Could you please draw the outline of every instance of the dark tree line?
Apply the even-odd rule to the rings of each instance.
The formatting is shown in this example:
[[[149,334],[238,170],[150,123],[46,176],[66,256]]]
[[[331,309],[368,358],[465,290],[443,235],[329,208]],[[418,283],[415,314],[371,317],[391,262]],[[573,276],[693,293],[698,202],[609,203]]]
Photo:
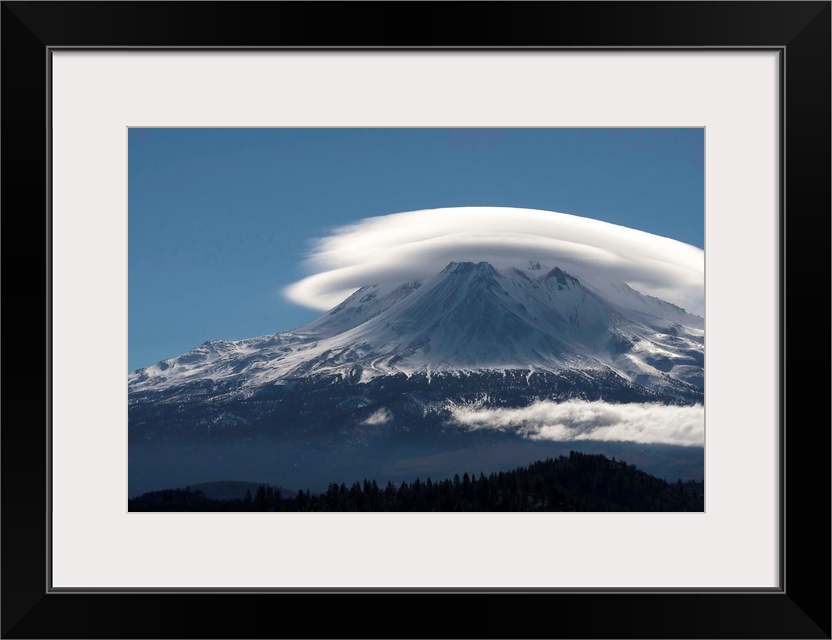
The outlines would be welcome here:
[[[241,500],[210,500],[200,493],[180,489],[149,493],[130,501],[129,511],[328,511],[332,512],[381,511],[437,512],[564,511],[598,512],[603,511],[704,511],[704,484],[694,481],[670,483],[639,470],[635,466],[603,456],[572,451],[569,455],[537,462],[509,471],[475,475],[466,474],[435,482],[429,478],[395,485],[390,481],[382,488],[373,479],[347,484],[330,483],[322,494],[312,494],[307,490],[288,497],[264,484]]]

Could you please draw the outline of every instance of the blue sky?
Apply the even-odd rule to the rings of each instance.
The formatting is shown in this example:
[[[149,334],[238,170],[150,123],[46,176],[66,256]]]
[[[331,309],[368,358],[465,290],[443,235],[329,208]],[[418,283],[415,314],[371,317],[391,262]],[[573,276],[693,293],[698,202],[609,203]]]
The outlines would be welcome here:
[[[181,354],[207,340],[245,338],[296,328],[320,313],[288,302],[281,291],[307,274],[302,263],[313,239],[323,237],[335,228],[363,218],[413,210],[463,206],[503,206],[551,210],[603,220],[704,247],[704,129],[130,129],[128,169],[129,371]]]

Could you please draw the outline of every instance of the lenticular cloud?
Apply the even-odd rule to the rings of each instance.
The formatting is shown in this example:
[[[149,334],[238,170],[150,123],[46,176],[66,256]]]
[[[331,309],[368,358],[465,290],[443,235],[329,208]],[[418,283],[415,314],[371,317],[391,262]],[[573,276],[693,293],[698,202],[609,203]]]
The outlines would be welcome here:
[[[669,444],[687,446],[704,446],[704,407],[699,404],[691,406],[676,406],[651,403],[616,404],[598,401],[571,400],[559,403],[542,401],[520,408],[485,408],[458,406],[451,407],[452,418],[457,424],[470,429],[493,429],[513,432],[533,440],[570,441],[623,441],[647,444]]]
[[[451,261],[487,261],[496,267],[523,266],[530,261],[538,261],[590,280],[607,279],[624,282],[643,293],[657,296],[698,314],[703,312],[704,253],[701,249],[675,240],[592,219],[549,211],[500,207],[459,207],[416,211],[369,218],[334,230],[332,234],[315,242],[306,262],[313,274],[286,288],[283,293],[294,303],[322,310],[330,309],[362,286],[384,282],[399,282],[430,277],[440,271]]]

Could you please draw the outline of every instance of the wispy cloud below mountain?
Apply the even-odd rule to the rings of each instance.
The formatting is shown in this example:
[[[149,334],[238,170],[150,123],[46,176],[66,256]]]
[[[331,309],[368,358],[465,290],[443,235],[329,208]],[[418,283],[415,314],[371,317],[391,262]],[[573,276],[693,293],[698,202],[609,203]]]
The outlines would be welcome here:
[[[597,220],[548,211],[500,207],[459,207],[408,212],[370,218],[334,230],[330,235],[315,242],[305,263],[311,275],[284,289],[285,297],[298,304],[322,310],[335,306],[360,287],[376,283],[416,280],[436,273],[451,261],[487,261],[498,267],[525,264],[532,259],[560,267],[579,278],[602,279],[610,274],[641,292],[659,297],[702,316],[704,303],[704,252],[699,248],[667,238]]]
[[[677,406],[657,404],[616,404],[599,401],[571,400],[559,403],[540,401],[523,408],[479,408],[475,406],[453,406],[451,410],[454,421],[464,427],[471,429],[494,429],[516,433],[533,440],[570,441],[617,441],[647,444],[667,444],[689,446],[704,446],[704,409],[703,405]]]

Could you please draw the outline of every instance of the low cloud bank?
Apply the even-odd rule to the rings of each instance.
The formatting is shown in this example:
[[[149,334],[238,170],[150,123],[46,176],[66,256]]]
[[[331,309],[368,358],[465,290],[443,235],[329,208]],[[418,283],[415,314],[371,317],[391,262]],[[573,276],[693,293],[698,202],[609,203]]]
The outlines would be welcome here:
[[[615,404],[599,401],[571,400],[559,403],[541,401],[522,408],[481,408],[474,406],[456,406],[451,408],[453,420],[461,426],[471,429],[493,429],[515,432],[532,440],[571,441],[620,441],[647,444],[667,444],[687,446],[704,446],[704,407],[698,404],[691,406],[672,406],[652,403],[640,404]]]
[[[283,294],[294,303],[322,310],[330,309],[360,287],[383,282],[402,282],[430,277],[438,273],[451,261],[488,261],[498,268],[525,265],[532,259],[559,267],[579,278],[612,275],[617,282],[625,282],[642,292],[667,300],[698,314],[703,313],[704,253],[701,249],[675,240],[593,219],[550,211],[503,207],[460,207],[415,211],[368,218],[335,230],[327,237],[317,240],[306,259],[306,267],[311,275],[287,287]]]
[[[371,426],[375,426],[384,424],[388,422],[391,418],[391,414],[387,410],[382,408],[378,410],[371,415],[362,422],[363,425]]]

